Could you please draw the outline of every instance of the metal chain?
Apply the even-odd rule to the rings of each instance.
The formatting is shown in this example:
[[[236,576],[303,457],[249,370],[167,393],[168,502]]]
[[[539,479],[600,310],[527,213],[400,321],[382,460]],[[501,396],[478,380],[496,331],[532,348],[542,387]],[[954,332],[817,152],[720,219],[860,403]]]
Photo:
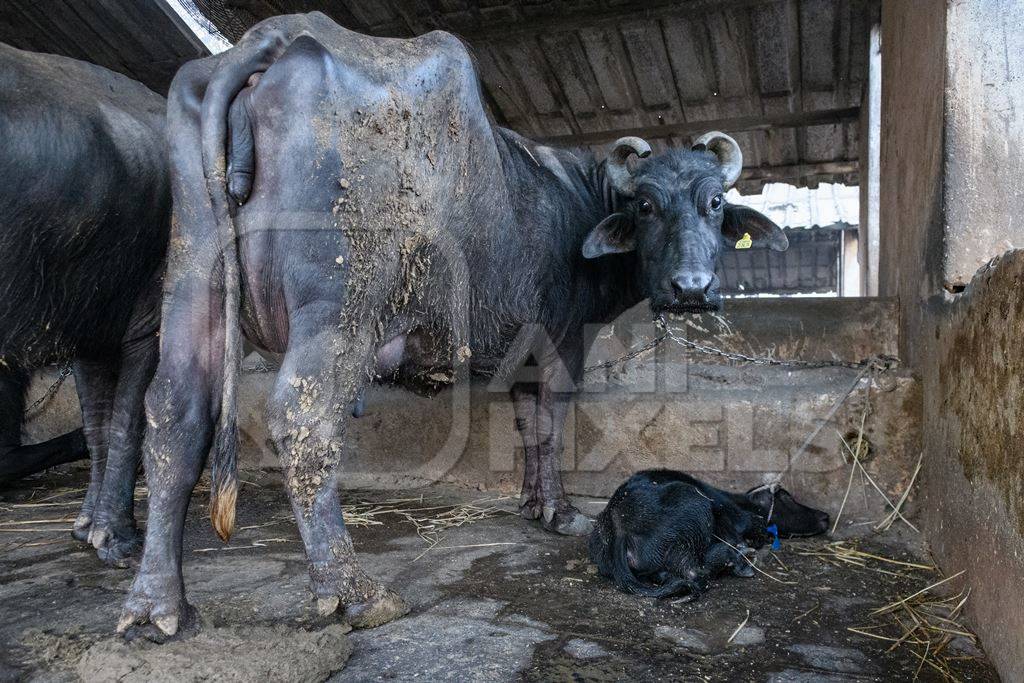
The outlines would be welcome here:
[[[26,416],[32,413],[38,408],[54,396],[67,378],[71,373],[73,364],[69,361],[62,366],[58,377],[41,397],[32,403],[25,411]]]
[[[606,361],[593,365],[584,367],[584,372],[588,373],[598,369],[603,369],[610,368],[639,356],[646,352],[655,348],[661,344],[669,335],[668,330],[664,330],[661,334],[655,338],[617,358]]]
[[[669,327],[663,316],[659,315],[655,320],[655,324],[662,332],[653,339],[619,357],[583,368],[585,373],[612,367],[632,359],[660,345],[665,339],[669,339],[689,350],[734,361],[766,366],[792,367],[808,369],[830,367],[841,367],[851,369],[870,369],[880,371],[886,371],[898,366],[899,359],[893,356],[877,355],[857,362],[832,360],[824,361],[785,360],[762,356],[754,356],[726,350],[692,341],[680,336],[675,330]]]

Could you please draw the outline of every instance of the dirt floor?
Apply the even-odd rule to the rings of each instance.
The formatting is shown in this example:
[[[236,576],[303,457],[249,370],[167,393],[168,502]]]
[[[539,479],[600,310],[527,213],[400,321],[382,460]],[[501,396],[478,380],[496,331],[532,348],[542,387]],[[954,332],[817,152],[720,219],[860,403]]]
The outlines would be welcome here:
[[[412,491],[350,492],[356,545],[368,569],[400,591],[413,607],[408,617],[373,630],[347,633],[347,626],[318,618],[306,587],[306,566],[284,493],[271,474],[247,473],[239,508],[238,532],[226,548],[206,523],[206,492],[197,493],[186,532],[185,570],[188,595],[202,617],[200,632],[164,645],[125,643],[111,635],[133,572],[103,567],[90,551],[67,534],[86,480],[80,467],[23,482],[19,488],[0,490],[0,680],[284,680],[586,680],[843,681],[943,680],[936,666],[946,666],[960,680],[991,681],[999,679],[955,621],[938,622],[952,640],[941,649],[941,665],[921,656],[930,645],[913,646],[914,635],[889,651],[913,616],[900,607],[878,616],[870,612],[942,580],[935,572],[855,555],[839,560],[828,539],[783,543],[781,551],[764,554],[759,566],[772,577],[722,578],[698,602],[656,601],[624,595],[600,578],[586,559],[584,539],[553,537],[510,513],[515,501],[486,493],[438,486]],[[928,565],[915,536],[889,532],[885,536],[842,544],[883,558]],[[580,500],[582,509],[599,512],[601,501]],[[926,596],[956,583],[949,580]]]

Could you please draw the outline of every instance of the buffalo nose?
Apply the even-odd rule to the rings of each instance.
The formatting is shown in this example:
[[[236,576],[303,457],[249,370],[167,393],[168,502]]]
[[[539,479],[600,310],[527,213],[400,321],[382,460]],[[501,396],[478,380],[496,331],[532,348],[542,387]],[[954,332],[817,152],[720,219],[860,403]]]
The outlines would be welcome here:
[[[709,289],[712,283],[713,277],[711,273],[687,273],[676,276],[672,281],[672,285],[677,299],[682,300],[705,300]]]

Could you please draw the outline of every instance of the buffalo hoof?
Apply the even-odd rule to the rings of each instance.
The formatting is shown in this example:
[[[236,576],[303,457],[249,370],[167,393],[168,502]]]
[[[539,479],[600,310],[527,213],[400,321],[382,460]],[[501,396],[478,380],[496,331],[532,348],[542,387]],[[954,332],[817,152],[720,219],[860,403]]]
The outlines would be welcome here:
[[[520,501],[519,512],[520,516],[527,520],[536,520],[541,518],[543,510],[541,502],[537,499],[524,494]]]
[[[137,577],[125,602],[117,627],[117,632],[127,639],[142,638],[156,642],[161,642],[195,625],[195,611],[184,599],[181,589],[180,578],[164,574],[152,576],[141,573]]]
[[[74,539],[84,543],[88,543],[92,525],[92,519],[91,515],[84,513],[80,513],[73,524],[71,534]]]
[[[346,605],[344,616],[345,621],[354,628],[360,629],[377,627],[407,614],[410,609],[406,602],[396,593],[385,588],[381,594],[364,602]]]
[[[106,524],[97,523],[92,525],[88,540],[96,550],[100,560],[109,566],[123,568],[131,567],[134,563],[134,557],[140,552],[143,542],[143,534],[132,524]]]
[[[118,631],[127,642],[142,640],[160,644],[182,639],[198,633],[200,626],[195,610],[191,606],[186,604],[182,609],[181,615],[185,615],[183,620],[180,615],[170,615],[163,617],[156,617],[153,622],[131,623],[122,630],[120,623]],[[126,618],[122,614],[122,621]]]
[[[544,506],[542,513],[542,524],[544,529],[561,535],[572,536],[588,536],[594,528],[595,521],[577,510],[571,506],[566,505],[560,508],[553,506]]]
[[[373,628],[387,623],[403,616],[408,613],[410,609],[406,602],[395,592],[383,586],[378,585],[372,596],[362,601],[345,603],[343,610],[343,619],[353,628],[360,629]],[[340,598],[335,596],[317,598],[317,611],[322,616],[327,616],[336,611],[342,603]]]

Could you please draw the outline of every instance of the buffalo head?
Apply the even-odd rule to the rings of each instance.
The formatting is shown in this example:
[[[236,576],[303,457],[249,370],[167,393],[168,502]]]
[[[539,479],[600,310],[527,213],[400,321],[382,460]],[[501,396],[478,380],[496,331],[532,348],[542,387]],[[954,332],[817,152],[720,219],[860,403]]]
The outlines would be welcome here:
[[[737,181],[742,168],[742,154],[736,141],[724,133],[712,132],[699,137],[692,148],[671,150],[650,159],[633,173],[625,164],[632,153],[644,159],[650,155],[651,147],[638,137],[622,137],[612,147],[605,168],[609,183],[625,201],[620,210],[599,223],[586,238],[582,250],[585,258],[596,258],[609,253],[637,252],[644,290],[654,311],[680,313],[722,309],[719,281],[715,271],[723,243],[731,248],[748,234],[753,245],[765,245],[780,251],[788,248],[788,240],[782,230],[765,216],[747,207],[727,203],[724,194]]]

